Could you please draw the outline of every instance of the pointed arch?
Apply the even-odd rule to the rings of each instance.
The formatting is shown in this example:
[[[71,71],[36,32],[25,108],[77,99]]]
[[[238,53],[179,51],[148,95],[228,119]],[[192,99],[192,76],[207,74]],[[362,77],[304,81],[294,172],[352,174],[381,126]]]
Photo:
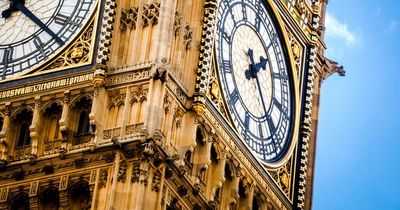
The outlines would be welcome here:
[[[39,193],[39,209],[54,210],[58,209],[60,205],[59,197],[59,193],[58,188],[57,188],[53,186],[50,186],[46,188]]]
[[[75,99],[71,105],[70,109],[71,123],[70,127],[72,128],[72,144],[75,145],[86,143],[91,141],[91,135],[94,130],[90,124],[90,118],[89,118],[92,108],[92,100],[91,95],[85,94],[75,98]]]
[[[17,110],[14,114],[11,121],[10,132],[15,135],[11,135],[12,148],[14,148],[13,157],[14,160],[18,160],[25,159],[27,155],[31,154],[32,147],[31,146],[30,125],[31,127],[33,116],[33,111],[30,107],[26,106]]]
[[[88,182],[84,180],[79,180],[68,188],[69,196],[69,202],[70,210],[74,210],[89,209],[91,200],[90,196],[90,187]]]
[[[30,209],[29,202],[29,198],[28,193],[24,192],[19,192],[10,199],[9,204],[9,209],[12,210],[28,210]]]

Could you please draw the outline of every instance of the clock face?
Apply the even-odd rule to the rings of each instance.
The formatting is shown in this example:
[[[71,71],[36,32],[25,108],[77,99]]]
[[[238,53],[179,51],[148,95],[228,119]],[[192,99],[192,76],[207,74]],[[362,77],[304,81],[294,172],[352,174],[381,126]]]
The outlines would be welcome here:
[[[246,0],[222,0],[219,5],[217,20],[216,51],[216,56],[218,67],[218,73],[221,83],[222,91],[232,120],[248,147],[262,160],[268,163],[278,161],[286,152],[290,140],[293,114],[292,85],[286,60],[285,53],[280,36],[268,11],[262,1]]]
[[[97,5],[97,0],[2,0],[0,3],[0,12],[2,16],[0,20],[0,78],[2,80],[26,73],[44,62],[68,45],[85,25],[89,20]]]

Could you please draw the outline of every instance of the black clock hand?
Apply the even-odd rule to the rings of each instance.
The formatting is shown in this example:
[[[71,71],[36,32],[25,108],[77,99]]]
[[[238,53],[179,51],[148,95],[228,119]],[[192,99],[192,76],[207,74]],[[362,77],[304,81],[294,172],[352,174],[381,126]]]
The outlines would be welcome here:
[[[264,110],[265,117],[268,117],[267,112],[267,111],[264,100],[263,95],[261,90],[261,86],[259,81],[257,71],[254,75],[256,80],[257,85],[257,89],[258,89],[261,100],[262,105]],[[277,155],[278,155],[277,151],[276,147],[277,149],[276,143],[274,139],[272,134],[273,134],[274,130],[273,132],[270,128],[272,142],[274,146],[274,150],[276,154]],[[270,123],[274,123],[272,122],[267,122]]]
[[[261,89],[261,87],[258,76],[258,72],[259,72],[261,68],[266,69],[267,59],[266,59],[261,56],[260,59],[260,63],[256,64],[254,62],[253,54],[253,50],[251,49],[250,48],[246,54],[249,58],[250,62],[249,69],[245,71],[245,75],[247,79],[254,78],[256,79],[257,88],[260,96],[261,101],[264,111],[265,117],[267,117],[267,110],[265,106],[265,103]],[[276,148],[276,143],[274,139],[273,140],[272,129],[271,132],[271,136],[274,147],[274,150],[277,155],[278,155]]]
[[[34,22],[41,28],[45,31],[54,39],[61,45],[64,45],[64,41],[62,41],[60,37],[59,37],[51,30],[39,19],[29,10],[27,9],[21,1],[17,1],[15,5],[16,9],[17,8],[29,18]]]

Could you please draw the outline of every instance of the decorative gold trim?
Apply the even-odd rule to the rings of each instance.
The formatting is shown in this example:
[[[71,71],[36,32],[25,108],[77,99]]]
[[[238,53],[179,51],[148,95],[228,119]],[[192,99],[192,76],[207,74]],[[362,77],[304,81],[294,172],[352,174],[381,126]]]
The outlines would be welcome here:
[[[84,33],[80,35],[76,41],[70,46],[57,58],[49,64],[45,68],[37,72],[47,72],[50,70],[54,71],[56,70],[73,68],[89,64],[91,63],[93,52],[93,41],[94,19],[92,19],[91,22],[84,32]]]

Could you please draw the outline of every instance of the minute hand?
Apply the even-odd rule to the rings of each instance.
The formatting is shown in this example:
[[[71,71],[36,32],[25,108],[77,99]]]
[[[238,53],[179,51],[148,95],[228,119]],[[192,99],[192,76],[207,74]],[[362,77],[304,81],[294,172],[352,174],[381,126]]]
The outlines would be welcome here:
[[[14,6],[17,8],[29,18],[41,28],[45,31],[54,39],[61,45],[64,45],[64,41],[62,41],[60,37],[59,37],[51,30],[39,19],[29,10],[21,3],[19,2]]]

